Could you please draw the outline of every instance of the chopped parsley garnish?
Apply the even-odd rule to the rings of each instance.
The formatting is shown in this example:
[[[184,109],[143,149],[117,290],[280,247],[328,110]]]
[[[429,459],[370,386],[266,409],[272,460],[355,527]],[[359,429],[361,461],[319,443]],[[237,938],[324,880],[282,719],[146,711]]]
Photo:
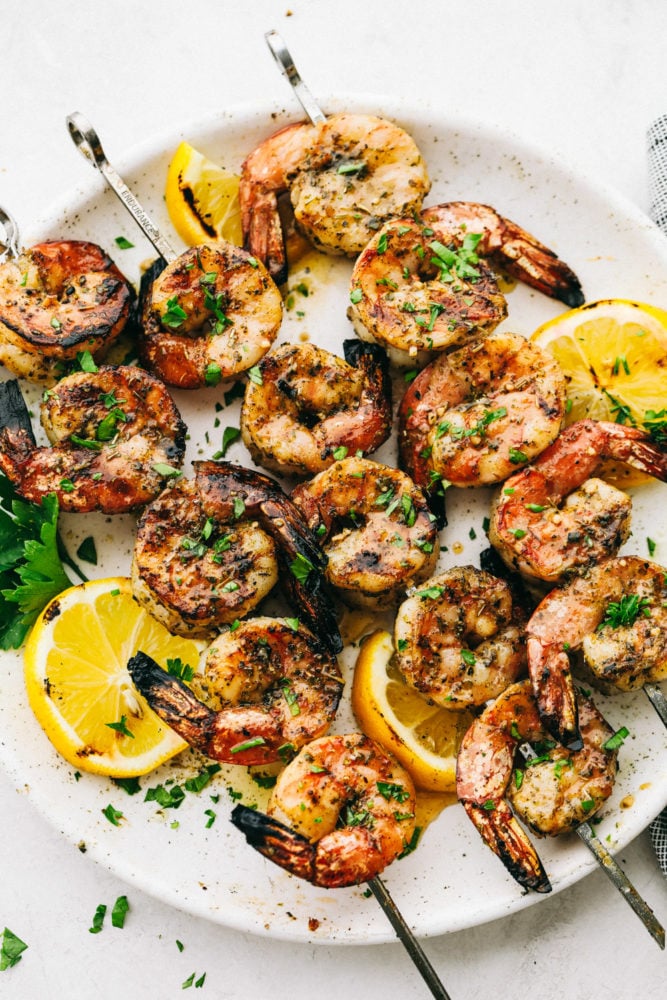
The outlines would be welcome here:
[[[260,365],[256,365],[247,370],[247,374],[250,381],[254,384],[259,386],[263,385],[263,378],[261,370],[259,366]]]
[[[650,604],[647,598],[641,598],[638,594],[622,595],[619,602],[610,602],[607,607],[604,618],[598,627],[598,631],[607,625],[612,628],[627,627],[632,626],[640,616],[651,617]]]
[[[475,250],[483,234],[468,233],[464,238],[460,247],[456,250],[447,247],[437,240],[432,241],[428,245],[435,255],[430,262],[440,269],[440,280],[450,282],[457,276],[462,279],[475,280],[480,277],[480,271],[474,265],[479,263],[479,258]]]
[[[528,461],[528,456],[522,451],[513,447],[509,448],[509,459],[511,463],[516,464]]]
[[[473,666],[476,662],[476,657],[475,653],[470,650],[466,649],[461,649],[461,659],[465,664],[469,666]]]
[[[205,381],[207,385],[214,386],[220,382],[222,377],[222,371],[220,366],[214,362],[207,365],[205,372]]]
[[[178,298],[175,296],[167,300],[167,308],[161,319],[164,326],[175,329],[179,328],[187,318],[187,312],[178,304]]]
[[[108,907],[104,904],[99,904],[96,909],[89,932],[93,934],[100,933],[102,929],[104,920],[106,913]]]
[[[610,751],[614,751],[620,748],[623,744],[625,740],[629,735],[629,730],[624,726],[618,730],[606,741],[602,745],[604,750]]]
[[[409,791],[403,785],[390,782],[377,781],[376,786],[379,793],[388,801],[394,800],[400,803],[411,797]]]
[[[134,739],[134,734],[127,728],[127,717],[123,714],[118,722],[105,723],[105,726],[124,736]]]
[[[183,473],[178,469],[166,463],[154,463],[151,468],[159,475],[170,478],[176,478],[181,477]]]
[[[301,583],[305,583],[314,568],[313,564],[304,556],[300,553],[298,553],[294,560],[288,565],[293,576]]]
[[[77,555],[80,559],[93,565],[97,565],[97,554],[95,541],[92,536],[87,536],[81,543],[77,549]]]
[[[453,426],[448,422],[444,422],[438,425],[437,430],[437,436],[439,437],[448,432],[454,440],[459,440],[478,436],[483,438],[486,434],[486,428],[493,422],[507,415],[507,409],[504,407],[500,407],[496,410],[487,410],[471,428],[457,426]]]
[[[104,816],[115,826],[120,826],[120,820],[124,818],[124,814],[119,810],[117,810],[110,804],[101,810]]]
[[[347,455],[349,449],[345,446],[338,446],[333,452],[333,457],[336,461],[340,461],[344,459]]]
[[[168,674],[177,678],[182,681],[187,682],[192,680],[195,675],[195,669],[188,664],[184,664],[178,656],[177,658],[167,659],[166,664]]]
[[[223,433],[221,450],[215,454],[214,458],[224,458],[229,447],[238,440],[240,439],[241,435],[240,429],[232,426],[226,426]]]
[[[134,247],[134,244],[129,241],[126,237],[122,236],[116,236],[115,241],[116,245],[121,249],[129,249]]]
[[[5,927],[3,931],[0,946],[0,971],[3,971],[14,966],[21,960],[22,952],[26,950],[28,945],[15,935],[9,928]]]
[[[444,591],[444,587],[440,586],[433,586],[417,592],[417,596],[422,598],[437,599],[441,597]]]
[[[112,926],[122,929],[124,926],[126,915],[129,910],[129,903],[126,895],[121,895],[116,900],[113,907],[111,916]]]
[[[350,302],[353,304],[360,302],[363,296],[362,289],[358,287],[353,289],[350,293]]]

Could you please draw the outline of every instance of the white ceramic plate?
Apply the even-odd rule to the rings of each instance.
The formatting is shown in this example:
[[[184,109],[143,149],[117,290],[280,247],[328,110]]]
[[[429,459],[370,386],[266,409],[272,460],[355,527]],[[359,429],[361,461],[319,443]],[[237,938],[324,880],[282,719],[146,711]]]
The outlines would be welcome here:
[[[238,929],[298,941],[365,944],[393,940],[394,934],[374,899],[364,896],[364,887],[324,892],[292,877],[254,853],[228,821],[233,791],[241,792],[245,803],[262,802],[262,794],[240,768],[226,767],[201,795],[188,794],[179,810],[160,810],[140,794],[131,797],[108,780],[84,774],[77,781],[72,769],[56,755],[26,704],[20,655],[4,654],[0,679],[0,757],[14,780],[59,831],[121,877],[179,908]],[[579,274],[588,300],[614,296],[667,303],[667,243],[636,208],[513,137],[477,123],[457,122],[433,110],[369,98],[331,100],[325,109],[367,111],[394,118],[414,135],[425,156],[434,183],[426,204],[458,199],[489,203],[555,249]],[[409,924],[420,936],[439,934],[486,922],[538,901],[541,897],[521,892],[457,806],[446,809],[427,829],[416,852],[386,870],[386,883]],[[598,701],[614,729],[626,724],[632,735],[621,749],[618,782],[597,829],[603,841],[617,851],[638,834],[667,802],[667,735],[642,692]],[[228,168],[237,169],[246,153],[275,128],[300,115],[269,107],[242,110],[184,126],[126,158],[107,152],[164,233],[179,247],[164,208],[163,187],[170,154],[182,137]],[[107,247],[131,280],[138,280],[140,263],[155,254],[114,196],[72,148],[72,174],[78,185],[48,217],[23,234],[26,245],[40,237],[89,238]],[[317,255],[311,272],[294,274],[289,287],[305,280],[311,290],[307,298],[295,291],[296,307],[287,313],[280,340],[297,340],[307,335],[316,343],[340,353],[343,338],[353,335],[345,314],[350,262]],[[100,555],[96,576],[128,572],[135,519],[82,515],[62,519],[71,552],[86,535],[95,534]],[[185,473],[192,458],[210,457],[219,448],[224,425],[238,425],[238,403],[215,413],[226,386],[197,393],[175,394],[191,432]],[[481,524],[488,510],[488,491],[463,491],[450,498],[442,564],[475,562],[485,543]],[[662,527],[666,488],[658,484],[636,492],[633,535],[625,550],[646,554],[646,534],[657,540],[656,559],[667,564],[667,535]],[[537,845],[556,892],[584,876],[595,864],[575,835]],[[520,286],[510,293],[507,327],[527,335],[563,307]],[[198,764],[187,756],[141,781],[144,788],[194,773]],[[117,828],[101,812],[110,802],[127,817]],[[233,461],[249,461],[241,443],[233,445],[227,457]],[[115,251],[114,237],[125,234],[136,248]],[[344,707],[336,729],[354,728],[348,708]],[[393,462],[393,445],[387,444],[377,457]],[[214,825],[206,828],[208,808],[218,813]],[[344,659],[349,679],[354,649]]]

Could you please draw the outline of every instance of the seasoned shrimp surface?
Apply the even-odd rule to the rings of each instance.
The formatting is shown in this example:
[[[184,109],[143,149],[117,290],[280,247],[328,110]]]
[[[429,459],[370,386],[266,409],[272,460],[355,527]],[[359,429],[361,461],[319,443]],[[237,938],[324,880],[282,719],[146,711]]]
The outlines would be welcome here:
[[[129,319],[134,294],[132,288],[105,251],[95,244],[83,241],[48,241],[25,250],[16,258],[0,264],[0,362],[15,374],[33,382],[52,384],[63,373],[63,364],[74,359],[79,351],[88,351],[99,361],[122,332]]]
[[[400,218],[387,223],[367,244],[355,263],[352,276],[348,315],[359,337],[377,342],[387,348],[393,362],[399,365],[423,364],[432,359],[435,352],[466,343],[491,331],[507,316],[507,304],[492,272],[473,254],[475,264],[442,246],[433,234],[433,228],[411,218]]]
[[[239,193],[246,248],[267,265],[270,274],[279,283],[285,280],[287,271],[283,234],[278,209],[278,196],[289,190],[296,225],[316,247],[330,253],[354,256],[361,251],[374,231],[389,218],[419,211],[430,184],[423,159],[414,141],[402,128],[384,119],[362,114],[336,114],[319,124],[297,123],[283,128],[262,142],[243,163]]]
[[[396,607],[410,585],[426,579],[433,571],[439,551],[439,537],[434,517],[430,512],[424,493],[403,472],[367,459],[353,457],[343,459],[294,490],[292,496],[312,530],[317,534],[328,560],[326,578],[342,601],[353,607],[366,607],[382,610]]]
[[[512,812],[510,805],[521,819],[540,835],[557,835],[574,829],[582,822],[591,818],[611,794],[616,774],[616,750],[608,748],[613,731],[588,698],[578,695],[579,714],[581,721],[582,747],[575,752],[555,743],[544,728],[528,680],[511,686],[476,719],[462,740],[457,760],[457,796],[485,842],[503,862],[510,873],[521,886],[541,892],[550,892],[551,886],[534,847]],[[535,760],[515,765],[517,747],[524,743],[530,744],[537,754]]]
[[[606,691],[638,689],[646,683],[667,679],[667,570],[652,562],[633,555],[606,559],[588,568],[585,573],[547,595],[537,607],[527,626],[527,644],[529,672],[541,714],[548,729],[564,743],[576,743],[578,736],[577,718],[570,659],[576,657],[576,666],[582,664],[587,678]]]
[[[289,757],[309,741],[326,733],[335,716],[344,685],[336,657],[324,649],[316,638],[302,626],[289,624],[285,620],[262,617],[243,622],[236,629],[222,632],[206,650],[204,675],[196,675],[192,682],[197,694],[180,680],[168,674],[146,654],[140,652],[129,661],[128,668],[137,687],[156,713],[194,748],[215,760],[246,765],[264,764]]]
[[[271,797],[267,816],[238,805],[232,813],[232,820],[245,834],[250,844],[266,857],[292,873],[318,886],[333,888],[355,885],[373,878],[402,853],[411,842],[415,825],[415,792],[411,778],[397,761],[366,736],[353,733],[320,738],[305,746],[279,776]]]
[[[223,626],[247,615],[272,590],[279,578],[300,615],[327,648],[338,652],[342,646],[335,618],[322,585],[325,560],[299,512],[272,479],[230,463],[194,462],[195,481],[180,480],[162,493],[145,511],[138,525],[132,569],[133,593],[138,600],[173,633],[208,638]]]
[[[386,358],[383,351],[373,345],[362,345],[357,340],[344,342],[346,361],[312,344],[284,345],[264,357],[259,366],[260,376],[247,384],[241,414],[241,428],[243,439],[255,461],[267,468],[293,474],[318,473],[332,464],[340,454],[374,452],[386,439],[392,430],[391,387]]]
[[[475,487],[500,482],[544,450],[557,437],[564,414],[566,389],[564,377],[556,361],[545,351],[517,334],[496,331],[481,341],[440,356],[417,376],[406,391],[399,409],[399,445],[401,465],[420,486],[428,489],[433,483],[443,479],[458,487]]]
[[[423,223],[434,230],[435,238],[449,246],[464,247],[471,234],[481,237],[474,246],[475,254],[486,259],[495,267],[507,272],[513,277],[562,302],[571,308],[581,306],[585,300],[579,280],[570,267],[553,252],[520,226],[501,215],[492,207],[478,203],[457,201],[429,207],[422,214]]]
[[[507,565],[528,578],[555,584],[604,558],[615,554],[630,534],[631,500],[627,494],[594,476],[603,458],[611,458],[623,461],[662,480],[667,479],[667,453],[656,446],[645,433],[634,427],[603,421],[582,420],[571,425],[529,466],[507,479],[492,502],[489,539]]]
[[[241,249],[224,240],[191,248],[162,269],[156,267],[142,285],[142,318],[143,332],[140,348],[143,361],[169,385],[190,390],[211,385],[250,369],[263,357],[275,339],[282,319],[282,301],[280,293],[261,262]]]
[[[15,380],[0,385],[0,468],[14,484],[18,493],[26,499],[38,503],[49,493],[56,493],[61,509],[73,512],[101,511],[108,514],[124,513],[143,506],[156,498],[183,462],[186,428],[178,410],[162,382],[139,368],[102,366],[94,372],[77,372],[65,377],[45,393],[41,408],[41,420],[52,447],[37,447],[25,403]]]
[[[420,588],[412,590],[398,610],[394,630],[397,666],[407,681],[430,700],[448,709],[462,710],[496,697],[520,676],[525,667],[524,614],[514,605],[508,585],[502,580],[472,566],[453,567],[427,580]]]

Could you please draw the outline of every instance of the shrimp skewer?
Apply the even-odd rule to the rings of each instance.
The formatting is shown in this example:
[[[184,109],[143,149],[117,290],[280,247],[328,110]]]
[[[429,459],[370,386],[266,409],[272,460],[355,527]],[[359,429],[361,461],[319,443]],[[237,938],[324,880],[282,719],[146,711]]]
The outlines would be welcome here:
[[[576,658],[586,678],[607,693],[615,689],[629,691],[667,678],[667,585],[665,568],[635,555],[605,559],[546,596],[532,615],[526,628],[529,673],[541,715],[548,730],[565,745],[578,746],[580,736],[570,658]]]
[[[536,851],[511,809],[537,834],[554,836],[573,830],[596,813],[611,794],[615,778],[617,753],[612,730],[588,698],[578,696],[582,738],[581,748],[573,752],[549,739],[532,694],[529,680],[511,686],[476,719],[463,739],[457,760],[457,792],[459,799],[487,845],[494,851],[520,885],[539,892],[550,892],[551,886]],[[533,763],[520,769],[521,780],[514,779],[516,750],[524,741],[537,746],[538,756]]]
[[[135,295],[132,287],[102,248],[88,241],[65,240],[39,243],[0,263],[0,363],[15,374],[30,381],[52,385],[79,352],[88,351],[98,360],[102,358],[129,323]]]
[[[296,474],[321,472],[343,454],[374,451],[386,440],[391,430],[391,386],[386,356],[382,349],[353,340],[344,342],[345,361],[311,344],[284,345],[264,357],[259,366],[259,378],[247,384],[241,414],[241,428],[243,439],[255,461],[270,469]]]
[[[297,509],[272,479],[236,465],[212,462],[194,462],[195,481],[181,480],[161,494],[145,511],[138,525],[132,569],[133,595],[173,633],[209,637],[221,627],[247,615],[272,589],[279,578],[298,611],[327,648],[338,653],[342,647],[337,624],[323,584],[324,557]]]
[[[144,506],[156,497],[178,471],[184,457],[186,428],[178,410],[162,382],[139,368],[102,366],[94,372],[77,372],[65,377],[45,393],[41,408],[41,419],[52,447],[37,447],[27,408],[16,381],[0,384],[0,467],[25,499],[39,503],[48,493],[56,493],[61,509],[76,513],[99,511],[109,514],[124,513]]]
[[[432,577],[419,588],[414,588],[398,610],[394,630],[397,666],[407,681],[432,702],[455,711],[481,704],[497,696],[525,670],[525,648],[523,638],[524,614],[513,602],[509,587],[504,581],[472,566],[452,568]]]
[[[352,607],[365,607],[384,610],[396,607],[410,586],[427,578],[434,569],[439,550],[439,537],[434,515],[430,511],[424,493],[403,472],[364,458],[345,458],[295,489],[291,495],[295,503],[302,511],[309,526],[319,537],[328,561],[325,573],[327,580],[341,600]]]
[[[207,649],[204,675],[194,677],[200,692],[208,697],[204,702],[181,680],[166,673],[153,659],[141,651],[129,660],[128,669],[137,687],[154,711],[195,749],[215,760],[248,766],[288,759],[302,746],[325,733],[334,719],[344,683],[335,656],[325,650],[314,636],[299,624],[296,628],[281,619],[258,618],[241,623],[234,631],[223,631]]]
[[[411,841],[415,824],[415,791],[408,773],[370,738],[357,733],[321,737],[306,746],[278,777],[266,815],[237,806],[232,813],[232,820],[259,852],[285,869],[317,886],[332,888],[355,885],[373,878],[402,853]]]
[[[96,131],[82,114],[75,113],[66,118],[71,139],[90,163],[99,171],[161,256],[143,275],[140,294],[143,331],[140,347],[143,361],[169,385],[189,389],[211,386],[251,367],[266,353],[276,336],[282,317],[282,301],[279,292],[260,261],[224,240],[195,247],[178,256],[107,159]]]
[[[557,437],[564,414],[565,400],[565,379],[558,365],[549,354],[517,334],[495,331],[483,340],[440,356],[417,376],[406,391],[399,408],[399,442],[400,464],[421,488],[430,490],[442,480],[459,487],[473,487],[500,482],[544,450]]]
[[[402,128],[384,119],[362,114],[336,114],[314,124],[298,123],[286,126],[263,141],[243,162],[239,192],[245,245],[252,254],[264,262],[275,281],[282,284],[287,273],[283,234],[278,208],[278,197],[288,191],[297,227],[316,247],[330,253],[354,256],[362,250],[373,231],[387,219],[419,211],[430,184],[422,156],[413,140]]]
[[[626,494],[594,476],[601,461],[606,458],[621,460],[662,480],[667,480],[667,453],[652,442],[648,435],[634,427],[603,421],[581,420],[567,427],[552,444],[526,468],[507,479],[492,501],[489,539],[507,565],[529,579],[554,584],[561,582],[574,572],[581,572],[601,559],[615,554],[630,534],[631,499]]]

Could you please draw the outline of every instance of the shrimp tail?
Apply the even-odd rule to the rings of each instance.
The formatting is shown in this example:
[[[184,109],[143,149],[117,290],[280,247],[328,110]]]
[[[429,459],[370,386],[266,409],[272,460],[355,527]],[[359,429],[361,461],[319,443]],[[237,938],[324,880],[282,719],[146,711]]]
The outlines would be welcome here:
[[[551,734],[564,746],[573,751],[582,750],[583,743],[579,729],[576,693],[566,651],[543,646],[539,639],[529,635],[527,642],[527,651],[530,677],[542,722]]]
[[[10,480],[15,481],[20,478],[20,466],[37,447],[28,409],[17,380],[14,379],[0,384],[0,469]]]
[[[281,285],[287,280],[288,266],[283,228],[276,193],[242,177],[239,188],[239,198],[242,216],[242,230],[244,234],[244,248],[262,261],[276,284]]]
[[[667,450],[663,449],[648,435],[642,430],[626,425],[622,425],[611,422],[600,422],[608,438],[608,450],[612,456],[662,481],[667,481]]]
[[[562,302],[572,308],[584,305],[585,299],[579,279],[569,266],[547,247],[510,220],[503,219],[501,248],[493,255],[511,276]]]
[[[245,836],[248,843],[265,857],[293,874],[310,882],[315,880],[315,848],[307,839],[272,817],[242,805],[236,805],[231,814],[231,821]]]
[[[210,743],[215,727],[216,713],[197,699],[189,688],[177,677],[169,674],[153,659],[144,652],[140,651],[128,660],[127,668],[134,683],[153,711],[171,728],[196,749],[210,756]]]
[[[550,882],[538,855],[507,804],[502,799],[491,809],[469,802],[463,802],[466,812],[480,833],[484,841],[500,859],[514,879],[523,887],[541,893],[549,893],[552,889]]]

